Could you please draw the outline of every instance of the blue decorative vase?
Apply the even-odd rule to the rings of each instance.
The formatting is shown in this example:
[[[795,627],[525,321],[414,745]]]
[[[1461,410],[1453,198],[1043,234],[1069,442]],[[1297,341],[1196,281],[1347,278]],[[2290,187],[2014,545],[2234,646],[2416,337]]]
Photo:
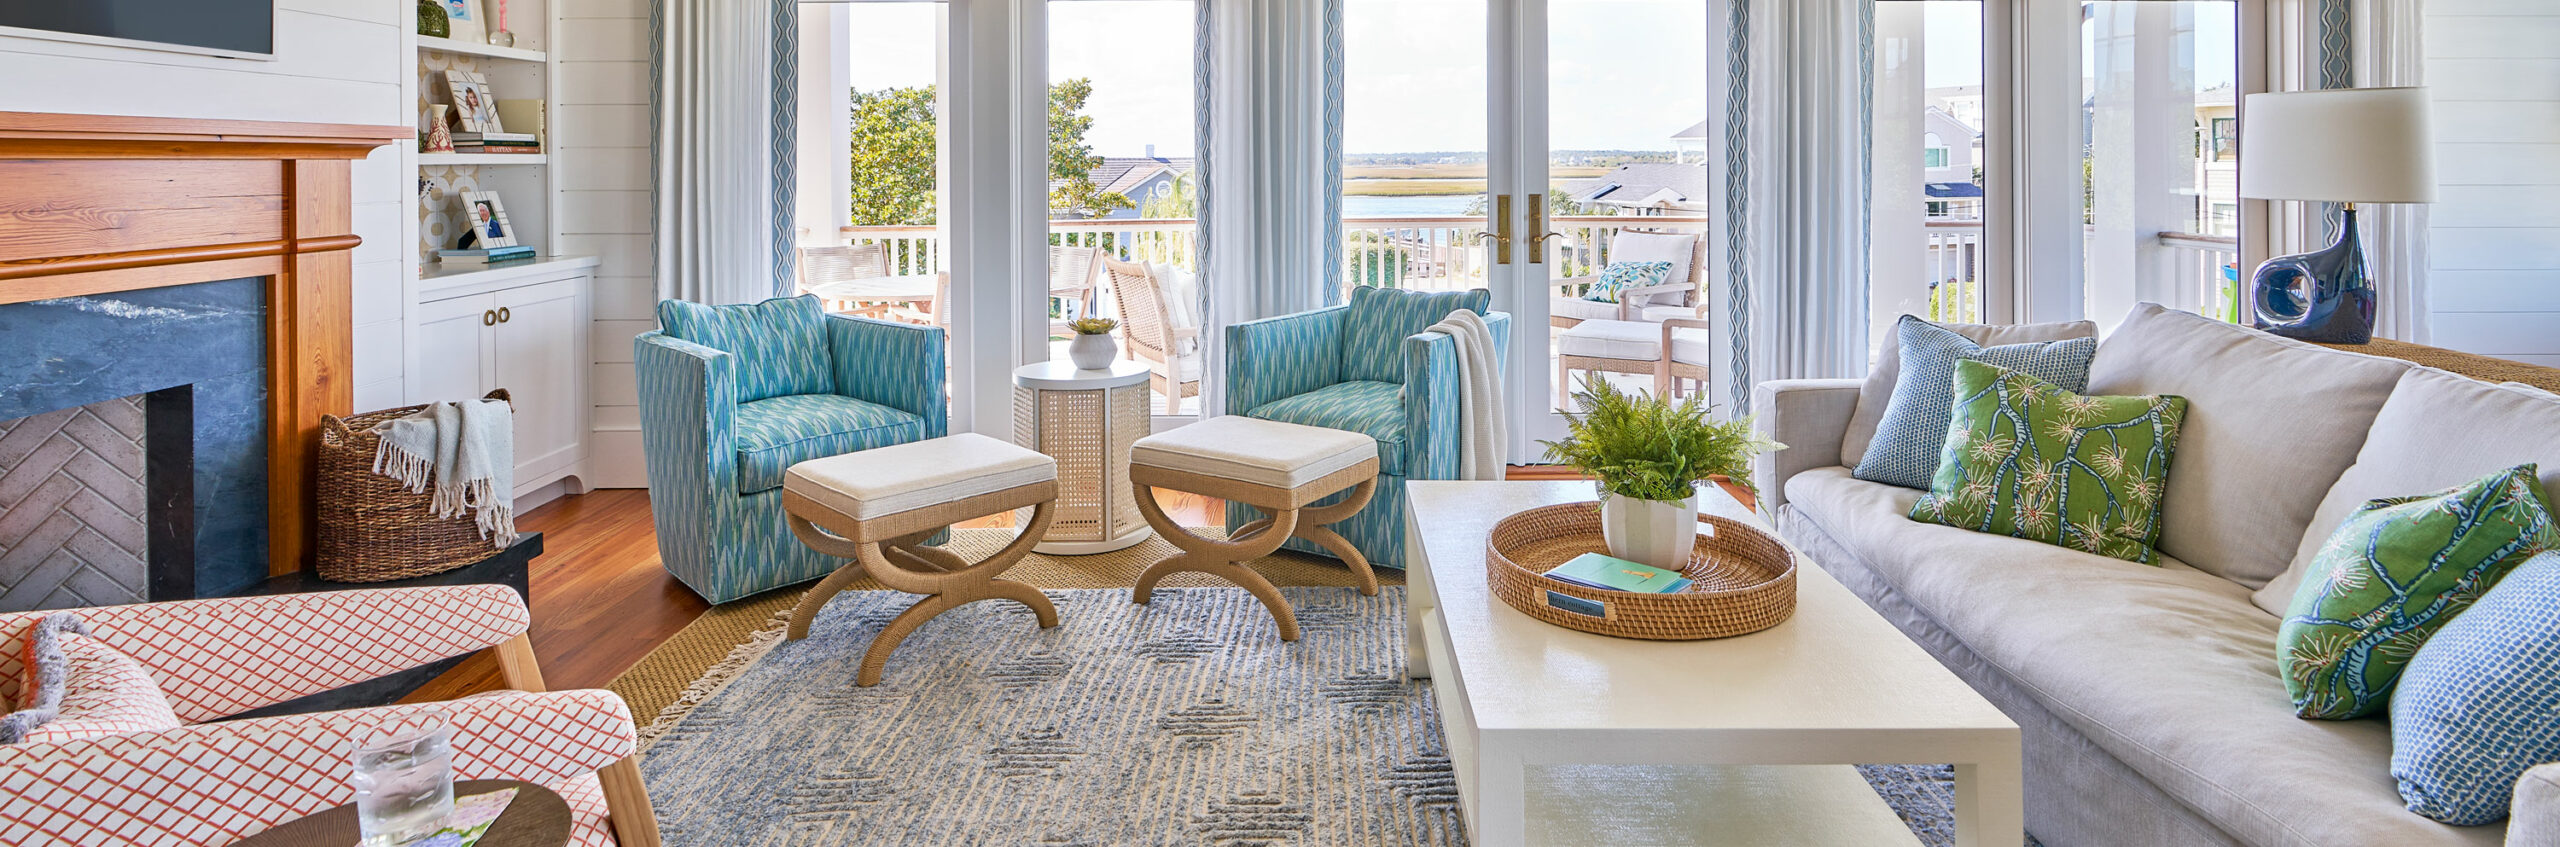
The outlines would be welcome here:
[[[2351,207],[2345,209],[2336,242],[2319,251],[2270,259],[2257,269],[2253,277],[2254,326],[2276,335],[2319,343],[2365,344],[2371,340],[2377,296],[2367,271],[2358,233],[2356,211]]]

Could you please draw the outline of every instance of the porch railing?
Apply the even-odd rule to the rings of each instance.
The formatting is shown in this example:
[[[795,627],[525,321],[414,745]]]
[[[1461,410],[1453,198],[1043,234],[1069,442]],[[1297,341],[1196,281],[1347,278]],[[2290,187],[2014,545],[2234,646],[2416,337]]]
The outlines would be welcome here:
[[[2169,254],[2168,272],[2177,275],[2172,284],[2176,287],[2192,287],[2200,314],[2223,321],[2237,323],[2243,321],[2242,286],[2239,278],[2237,238],[2177,232],[2157,233],[2157,246]]]
[[[1924,259],[1930,290],[1928,319],[1935,321],[1979,324],[1984,318],[1984,289],[1981,269],[1984,245],[1984,227],[1980,221],[1933,221],[1924,223]]]

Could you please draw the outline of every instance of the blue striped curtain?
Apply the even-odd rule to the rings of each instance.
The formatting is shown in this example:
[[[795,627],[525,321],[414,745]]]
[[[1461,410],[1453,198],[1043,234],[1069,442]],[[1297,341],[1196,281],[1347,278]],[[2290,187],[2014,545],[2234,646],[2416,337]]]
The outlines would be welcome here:
[[[654,213],[652,256],[658,297],[719,304],[754,301],[789,292],[794,284],[794,192],[798,16],[796,0],[651,0],[651,194]]]

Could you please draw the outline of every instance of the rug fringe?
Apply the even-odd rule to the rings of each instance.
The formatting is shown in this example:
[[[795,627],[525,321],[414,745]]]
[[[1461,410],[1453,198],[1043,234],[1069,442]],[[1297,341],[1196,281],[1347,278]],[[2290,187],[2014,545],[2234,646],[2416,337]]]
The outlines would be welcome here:
[[[782,608],[720,661],[713,664],[637,733],[636,750],[644,751],[662,736],[678,725],[697,708],[734,680],[756,661],[779,644],[786,633],[794,607]]]

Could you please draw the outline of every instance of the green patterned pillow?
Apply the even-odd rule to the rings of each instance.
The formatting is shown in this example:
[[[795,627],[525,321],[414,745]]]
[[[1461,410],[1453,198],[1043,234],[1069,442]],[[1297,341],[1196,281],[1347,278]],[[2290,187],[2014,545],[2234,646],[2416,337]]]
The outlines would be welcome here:
[[[2425,640],[2531,556],[2560,547],[2560,531],[2534,465],[2527,463],[2439,493],[2368,501],[2341,524],[2307,566],[2278,632],[2278,663],[2297,715],[2306,718],[2343,720],[2383,711],[2403,669]]]
[[[1954,378],[1954,416],[1930,493],[1920,499],[1909,515],[1916,520],[2029,539],[2134,562],[2152,563],[2160,527],[2160,505],[2187,400],[2176,396],[2081,396],[2025,374],[1976,361],[1958,361]]]

